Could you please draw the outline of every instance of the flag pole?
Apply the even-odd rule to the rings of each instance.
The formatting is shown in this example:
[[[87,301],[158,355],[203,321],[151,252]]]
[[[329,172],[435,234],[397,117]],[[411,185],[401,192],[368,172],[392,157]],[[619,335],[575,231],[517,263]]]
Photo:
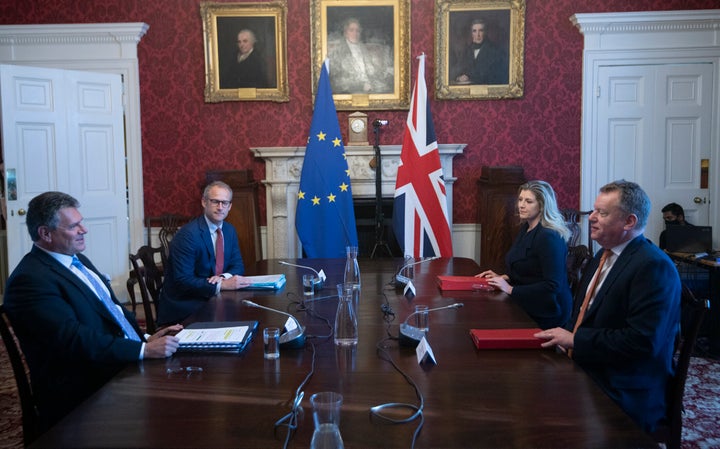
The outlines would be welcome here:
[[[374,151],[375,165],[375,243],[370,257],[374,259],[378,248],[384,248],[388,256],[392,258],[392,253],[387,243],[384,238],[384,214],[382,210],[382,186],[381,182],[382,170],[382,162],[379,141],[379,136],[380,128],[387,124],[387,120],[374,120],[372,124],[375,137]]]

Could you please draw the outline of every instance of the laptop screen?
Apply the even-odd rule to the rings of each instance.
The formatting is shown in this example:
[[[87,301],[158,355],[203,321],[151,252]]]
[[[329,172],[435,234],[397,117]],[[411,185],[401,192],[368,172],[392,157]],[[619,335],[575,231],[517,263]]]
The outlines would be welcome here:
[[[666,249],[670,252],[696,253],[705,252],[710,252],[712,249],[712,226],[696,226],[672,225],[667,227],[665,232],[666,240]]]

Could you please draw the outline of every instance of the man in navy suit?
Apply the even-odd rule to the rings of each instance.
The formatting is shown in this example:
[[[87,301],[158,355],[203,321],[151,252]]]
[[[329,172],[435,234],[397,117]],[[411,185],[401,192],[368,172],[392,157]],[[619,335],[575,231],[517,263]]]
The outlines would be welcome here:
[[[201,201],[204,211],[202,215],[183,226],[173,238],[171,242],[167,267],[164,267],[164,280],[158,307],[158,323],[162,325],[182,321],[194,312],[211,297],[219,294],[221,290],[235,290],[246,287],[251,283],[242,276],[244,269],[237,234],[233,226],[224,222],[232,206],[232,189],[226,184],[220,181],[216,181],[205,187]],[[222,257],[217,257],[217,248],[218,238],[222,244]]]
[[[178,340],[174,335],[183,327],[178,325],[168,327],[151,336],[144,336],[140,330],[134,316],[120,305],[107,280],[81,252],[85,249],[84,235],[88,232],[82,221],[78,201],[69,195],[59,192],[46,192],[32,199],[28,206],[26,223],[34,244],[30,252],[24,256],[8,279],[4,303],[9,319],[18,338],[30,369],[32,389],[39,414],[41,431],[44,431],[114,376],[125,364],[149,358],[165,358],[173,354],[178,346]]]
[[[681,285],[677,270],[668,256],[643,236],[651,206],[648,196],[637,184],[622,180],[607,184],[601,188],[590,217],[591,237],[603,248],[587,269],[575,299],[574,313],[566,329],[556,328],[540,332],[535,336],[549,340],[542,346],[556,345],[561,349],[569,352],[574,360],[640,425],[648,432],[654,431],[667,414],[666,393],[668,383],[674,374],[673,362],[674,342],[679,330]],[[603,269],[597,270],[603,252],[609,251]],[[581,309],[585,310],[577,324]],[[599,271],[598,282],[593,281]]]

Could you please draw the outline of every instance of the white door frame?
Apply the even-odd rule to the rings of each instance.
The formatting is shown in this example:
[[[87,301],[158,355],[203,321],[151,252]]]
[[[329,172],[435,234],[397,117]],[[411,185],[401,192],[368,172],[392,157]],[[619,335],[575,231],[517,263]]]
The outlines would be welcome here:
[[[609,65],[665,64],[671,61],[690,62],[708,62],[714,65],[713,76],[716,96],[712,100],[712,124],[710,174],[709,179],[710,223],[720,223],[720,209],[715,199],[720,198],[720,103],[718,92],[720,85],[720,10],[686,11],[575,14],[570,19],[584,36],[581,144],[581,187],[580,206],[582,210],[591,210],[599,187],[609,182],[608,156],[603,149],[597,146],[597,124],[601,119],[596,117],[595,98],[599,67]],[[719,247],[720,232],[714,231],[714,247]]]
[[[150,25],[139,23],[127,23],[65,24],[37,25],[0,25],[0,63],[91,71],[121,74],[123,81],[123,102],[125,113],[125,131],[127,175],[129,235],[128,250],[144,245],[144,209],[139,78],[137,52],[137,45],[148,29]]]

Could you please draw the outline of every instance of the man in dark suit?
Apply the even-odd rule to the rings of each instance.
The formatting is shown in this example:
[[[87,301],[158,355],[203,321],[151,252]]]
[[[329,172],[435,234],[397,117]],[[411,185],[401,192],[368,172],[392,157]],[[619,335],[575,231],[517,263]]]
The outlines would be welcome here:
[[[646,194],[637,184],[623,180],[610,183],[601,188],[590,217],[591,236],[604,250],[599,252],[584,275],[575,299],[574,313],[566,329],[556,328],[540,332],[535,336],[548,340],[543,346],[555,345],[564,350],[639,424],[648,432],[652,432],[667,415],[666,392],[668,382],[674,374],[673,363],[674,342],[679,330],[681,285],[677,270],[669,257],[643,236],[650,210],[650,201]]]
[[[676,203],[669,203],[662,208],[663,219],[666,227],[671,226],[694,226],[685,220],[684,210],[683,207]],[[667,249],[666,230],[664,230],[660,233],[659,240],[659,245],[660,249]]]
[[[149,358],[165,358],[173,354],[178,346],[178,339],[172,335],[183,327],[178,325],[166,328],[151,336],[143,336],[133,315],[120,305],[107,280],[81,252],[85,249],[84,236],[87,232],[78,209],[79,203],[75,198],[60,192],[46,192],[32,199],[28,205],[27,225],[34,247],[23,258],[8,279],[4,303],[9,319],[18,338],[30,369],[32,387],[39,414],[41,431],[47,429],[110,379],[127,363]]]
[[[454,82],[461,84],[475,84],[484,85],[507,84],[509,67],[507,57],[503,49],[487,38],[487,24],[484,19],[476,19],[471,22],[471,35],[472,41],[466,48],[462,54],[455,70]]]
[[[204,304],[209,298],[218,294],[222,290],[235,290],[249,286],[249,281],[241,276],[245,271],[239,247],[237,233],[232,225],[224,222],[232,206],[232,189],[226,184],[220,181],[216,181],[205,187],[201,201],[204,211],[202,215],[183,226],[171,241],[167,265],[164,269],[164,280],[158,307],[158,323],[162,325],[182,321]],[[222,251],[222,256],[218,256],[218,251]]]
[[[220,80],[220,88],[225,89],[248,88],[276,88],[276,82],[269,82],[266,68],[267,64],[263,56],[255,47],[256,39],[255,33],[248,29],[243,29],[237,35],[237,47],[233,54],[232,58],[228,58],[224,65]]]

